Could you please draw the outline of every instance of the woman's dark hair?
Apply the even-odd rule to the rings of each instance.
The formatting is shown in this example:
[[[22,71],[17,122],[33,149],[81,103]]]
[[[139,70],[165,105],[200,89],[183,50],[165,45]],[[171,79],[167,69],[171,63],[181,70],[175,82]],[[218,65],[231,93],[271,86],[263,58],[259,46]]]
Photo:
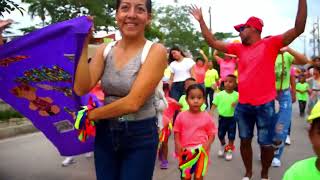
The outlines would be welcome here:
[[[201,61],[204,63],[205,62],[203,58],[200,56],[199,55],[196,59],[196,62]]]
[[[201,90],[201,91],[203,95],[204,98],[205,96],[205,91],[203,87],[204,86],[202,86],[199,84],[192,84],[194,85],[190,85],[187,89],[186,93],[186,97],[187,99],[191,90],[197,89]]]
[[[144,0],[146,1],[146,5],[147,11],[148,13],[152,13],[152,1],[150,0]],[[116,0],[116,11],[117,11],[121,3],[121,0]]]
[[[180,48],[176,46],[175,46],[171,48],[169,52],[169,63],[170,63],[176,60],[176,59],[173,58],[172,51],[175,51],[173,50],[178,51],[179,51],[183,57],[187,57],[186,56]]]

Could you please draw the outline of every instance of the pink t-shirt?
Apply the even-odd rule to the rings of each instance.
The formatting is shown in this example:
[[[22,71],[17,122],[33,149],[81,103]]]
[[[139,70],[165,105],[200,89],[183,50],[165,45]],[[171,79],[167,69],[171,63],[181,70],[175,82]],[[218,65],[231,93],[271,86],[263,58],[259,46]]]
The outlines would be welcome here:
[[[209,112],[202,112],[195,114],[188,111],[184,111],[184,112],[179,113],[175,121],[174,128],[174,132],[180,134],[180,142],[182,147],[184,148],[193,147],[202,144],[206,143],[208,140],[209,136],[214,135],[216,134],[217,130],[213,118],[207,113]]]
[[[201,67],[197,65],[194,65],[194,71],[197,84],[198,83],[204,83],[205,75],[205,74],[207,70],[207,69],[206,65],[204,65]]]
[[[238,78],[239,102],[245,104],[247,103],[253,105],[261,105],[271,101],[276,98],[275,77],[275,62],[277,55],[279,51],[283,46],[283,39],[282,35],[278,35],[263,39],[250,46],[245,46],[240,43],[232,43],[227,46],[227,53],[234,54],[239,57],[238,66],[238,70],[239,74]]]
[[[225,80],[226,76],[230,74],[234,74],[234,73],[236,66],[236,60],[234,58],[230,59],[217,58],[217,62],[220,66],[220,76],[223,81]]]

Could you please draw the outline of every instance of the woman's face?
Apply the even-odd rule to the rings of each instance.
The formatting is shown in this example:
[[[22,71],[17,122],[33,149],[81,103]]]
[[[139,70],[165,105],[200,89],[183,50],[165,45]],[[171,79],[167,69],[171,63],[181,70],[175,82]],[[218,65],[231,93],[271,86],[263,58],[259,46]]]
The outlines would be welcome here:
[[[200,67],[202,67],[204,65],[203,61],[198,59],[196,62],[196,65]]]
[[[177,50],[173,50],[171,51],[172,57],[176,60],[178,60],[182,58],[181,52]]]
[[[117,8],[116,17],[117,24],[122,35],[123,36],[131,37],[135,37],[140,35],[144,35],[145,28],[151,21],[151,14],[148,13],[146,5],[146,0],[121,0],[121,2],[118,9]]]

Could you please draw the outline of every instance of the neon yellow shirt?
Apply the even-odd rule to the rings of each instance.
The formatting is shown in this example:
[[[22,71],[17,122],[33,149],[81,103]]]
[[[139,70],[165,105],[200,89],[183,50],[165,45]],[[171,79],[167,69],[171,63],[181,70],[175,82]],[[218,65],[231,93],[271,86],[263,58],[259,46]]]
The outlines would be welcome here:
[[[164,77],[168,78],[169,79],[171,75],[171,71],[169,66],[168,65],[164,72]]]
[[[296,90],[303,91],[305,91],[309,89],[309,84],[305,82],[304,84],[303,82],[303,84],[299,82],[299,83],[296,84]],[[308,92],[303,93],[297,92],[296,93],[297,99],[303,101],[307,101],[308,97]]]
[[[186,100],[186,95],[182,95],[179,100],[179,104],[183,107],[181,107],[181,112],[189,110],[189,106]],[[201,111],[205,111],[206,107],[206,104],[202,104],[201,108],[200,106]]]
[[[317,169],[316,164],[317,157],[313,157],[303,160],[299,161],[294,164],[286,171],[282,180],[319,180],[320,178],[320,171]]]
[[[287,89],[289,88],[290,84],[290,72],[291,66],[293,62],[294,58],[292,55],[287,52],[286,51],[283,55],[283,63],[284,61],[283,70],[284,70],[283,73],[282,90]],[[276,89],[279,90],[280,90],[281,83],[282,67],[282,55],[280,54],[278,54],[275,64],[276,83]]]
[[[210,69],[212,70],[207,70],[205,74],[205,76],[204,83],[206,88],[212,87],[216,82],[219,78],[218,72],[214,69]]]
[[[238,92],[234,91],[232,93],[228,94],[224,89],[223,91],[219,92],[216,96],[213,101],[213,103],[217,108],[218,114],[224,117],[233,117],[234,115],[235,107],[232,106],[232,103],[237,103],[239,96]]]

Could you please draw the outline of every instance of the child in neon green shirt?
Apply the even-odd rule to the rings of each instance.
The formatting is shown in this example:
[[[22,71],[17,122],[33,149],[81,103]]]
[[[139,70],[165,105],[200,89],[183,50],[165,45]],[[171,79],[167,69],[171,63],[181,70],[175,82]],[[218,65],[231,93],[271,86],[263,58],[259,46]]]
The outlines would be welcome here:
[[[303,160],[297,162],[293,165],[286,171],[284,175],[283,180],[316,180],[320,179],[320,102],[319,100],[312,110],[310,115],[308,118],[308,122],[310,122],[311,126],[309,130],[309,138],[313,147],[313,149],[317,157],[313,157]]]
[[[303,117],[305,113],[305,109],[308,97],[309,84],[305,82],[305,76],[301,75],[299,78],[299,83],[296,84],[296,95],[298,100],[300,113],[300,116]]]
[[[189,110],[189,106],[186,100],[186,96],[185,94],[181,96],[179,100],[179,104],[181,105],[181,112]],[[190,85],[196,84],[196,80],[193,78],[190,78],[186,79],[184,83],[184,87],[185,91],[187,90]],[[204,105],[203,103],[200,109],[202,110],[200,111],[205,111],[206,107],[205,103]]]
[[[222,157],[223,156],[225,155],[225,159],[228,160],[232,160],[232,153],[235,148],[234,146],[234,142],[236,134],[236,122],[234,118],[235,105],[237,104],[239,96],[238,92],[235,91],[236,85],[236,78],[237,77],[232,74],[228,74],[225,79],[224,84],[225,90],[222,91],[217,94],[213,101],[212,107],[210,113],[212,116],[214,111],[217,107],[217,110],[219,115],[219,119],[218,136],[221,144],[221,148],[218,152],[218,155]],[[227,132],[229,141],[227,146],[226,147],[225,136]]]
[[[211,103],[213,100],[214,95],[214,91],[217,87],[217,83],[219,80],[219,76],[217,70],[216,71],[213,67],[213,63],[212,61],[208,61],[208,69],[205,74],[204,84],[205,86],[206,96],[205,100],[207,107],[211,108]],[[207,99],[209,96],[209,103],[207,103]]]

